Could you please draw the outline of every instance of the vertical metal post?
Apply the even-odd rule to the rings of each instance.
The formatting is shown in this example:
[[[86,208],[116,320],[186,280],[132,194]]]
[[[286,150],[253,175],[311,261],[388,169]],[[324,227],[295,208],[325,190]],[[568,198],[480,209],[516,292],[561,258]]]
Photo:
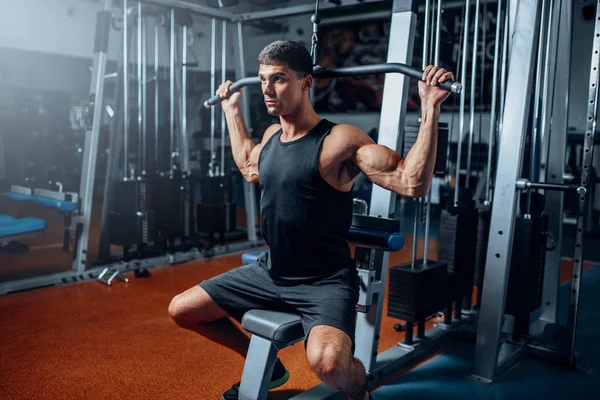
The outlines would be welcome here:
[[[550,25],[547,39],[546,66],[544,90],[541,121],[542,153],[541,172],[541,179],[547,183],[560,184],[564,183],[564,172],[566,148],[566,135],[568,124],[568,106],[570,71],[570,56],[571,51],[572,11],[572,0],[556,0],[552,6],[549,20]],[[560,191],[545,191],[545,212],[548,216],[548,235],[554,242],[554,250],[547,252],[545,261],[541,311],[538,319],[531,328],[531,334],[539,334],[543,332],[546,325],[556,323],[558,309],[564,200],[564,193]]]
[[[212,17],[211,24],[211,74],[210,72],[211,80],[211,95],[214,95],[216,91],[216,19]],[[209,176],[215,176],[215,144],[216,122],[216,107],[211,107],[210,114],[210,151],[211,149],[209,168]]]
[[[469,131],[468,150],[466,172],[466,187],[470,188],[471,164],[474,130],[475,98],[476,86],[477,64],[477,53],[479,38],[479,16],[480,0],[476,0],[475,10],[474,33],[473,44],[472,49],[471,70],[470,110]]]
[[[154,36],[154,138],[155,172],[158,173],[160,169],[159,164],[159,153],[158,149],[159,145],[159,124],[160,120],[159,99],[159,88],[160,90],[159,80],[159,17],[155,17]]]
[[[222,55],[221,63],[222,73],[222,82],[225,82],[227,79],[226,70],[227,66],[227,62],[226,58],[227,54],[227,21],[223,19],[222,24],[222,41],[221,45]],[[225,176],[225,143],[226,121],[224,112],[221,112],[221,149],[220,166],[221,176]]]
[[[428,65],[429,57],[429,41],[430,9],[430,0],[425,0],[424,26],[423,41],[422,64],[422,70]]]
[[[169,110],[170,136],[170,161],[169,174],[173,175],[175,166],[174,162],[175,154],[175,104],[176,100],[175,93],[175,52],[176,48],[175,25],[175,10],[171,8],[170,13],[170,53],[169,76],[169,81],[170,85],[169,90],[170,105]]]
[[[357,346],[354,354],[363,364],[368,372],[375,367],[380,326],[383,310],[383,302],[388,272],[389,252],[374,251],[376,255],[372,268],[380,272],[378,290],[374,290],[372,305],[367,313],[357,313],[356,336]],[[385,80],[379,130],[378,144],[384,145],[392,149],[399,149],[405,125],[405,116],[408,94],[409,78],[399,74],[387,74]],[[389,40],[388,62],[398,62],[411,65],[413,51],[418,4],[416,0],[411,1],[395,0],[393,4]],[[394,213],[396,195],[392,192],[375,185],[374,184],[371,199],[370,215],[388,217]]]
[[[509,54],[512,54],[512,49],[513,37],[516,26],[516,19],[517,19],[520,0],[509,0],[509,5],[510,3],[508,17],[509,21],[508,26],[509,31],[508,50]]]
[[[498,78],[499,56],[501,18],[502,14],[502,0],[498,0],[497,7],[496,27],[494,53],[493,75],[492,82],[492,96],[489,133],[488,146],[487,172],[486,179],[485,204],[488,205],[491,200],[491,190],[490,186],[491,178],[492,164],[494,141],[497,123],[496,118],[497,96],[497,82]]]
[[[596,2],[596,12],[588,89],[587,110],[583,152],[582,172],[580,184],[577,223],[576,240],[573,263],[567,327],[569,340],[567,352],[570,367],[574,369],[576,362],[575,354],[576,332],[577,324],[584,251],[584,237],[586,229],[586,218],[588,202],[593,200],[591,188],[594,183],[590,184],[590,176],[593,166],[592,166],[595,145],[598,92],[597,88],[600,81],[598,70],[600,66],[600,2]]]
[[[136,169],[136,173],[139,176],[142,165],[141,160],[143,156],[143,120],[144,122],[143,113],[143,78],[142,67],[143,61],[142,52],[143,42],[142,37],[143,29],[142,6],[142,2],[138,0],[137,9],[137,137],[138,151]]]
[[[434,65],[439,66],[439,56],[440,50],[439,52],[440,43],[441,23],[441,19],[442,1],[440,0],[437,2],[436,19],[435,50],[434,57]]]
[[[128,86],[129,72],[129,42],[130,38],[129,31],[128,4],[128,0],[123,0],[123,68],[122,75],[123,83],[123,133],[124,131],[123,148],[124,155],[123,164],[123,179],[126,180],[128,176],[129,143],[129,90]]]
[[[539,166],[539,138],[540,114],[540,97],[542,93],[542,82],[543,64],[545,48],[545,41],[542,39],[546,37],[547,0],[542,0],[541,19],[538,46],[536,73],[536,78],[534,96],[532,135],[530,146],[530,168],[529,179],[533,182],[538,182]],[[531,215],[531,202],[533,190],[529,190],[527,194],[526,214]]]
[[[420,225],[422,206],[421,200],[422,199],[418,198],[413,200],[414,208],[414,217],[413,240],[411,261],[411,267],[414,268],[416,267],[416,263],[418,243],[419,225]]]
[[[413,240],[411,263],[412,268],[416,267],[419,232],[420,228],[423,199],[419,198],[413,200],[414,208],[414,217]],[[430,14],[430,6],[431,8],[430,0],[425,0],[424,26],[423,39],[422,70],[425,69],[429,62],[429,46]],[[427,243],[428,239],[426,232],[424,254],[424,265],[426,264],[428,245]],[[430,201],[429,192],[425,200],[428,204]],[[426,215],[426,223],[429,219],[429,215]]]
[[[464,129],[464,111],[466,96],[466,91],[464,87],[460,94],[459,125],[459,138],[457,144],[457,156],[456,171],[454,197],[454,206],[458,205],[460,181],[460,172],[462,153],[462,149]],[[467,75],[467,54],[469,30],[470,6],[470,1],[466,1],[465,6],[464,24],[462,61],[461,72],[465,78]],[[460,80],[464,82],[466,80],[462,79]],[[467,182],[470,177],[467,176]]]
[[[187,123],[187,58],[188,44],[187,40],[188,32],[188,27],[185,25],[182,26],[182,64],[181,71],[182,75],[181,94],[181,140],[179,152],[181,170],[186,173],[190,173],[189,156],[189,145]]]
[[[142,116],[143,120],[142,135],[142,159],[141,172],[142,176],[145,176],[147,172],[147,109],[147,56],[148,50],[147,46],[148,26],[148,19],[142,18],[143,33],[142,40],[142,80],[143,84],[142,89]]]
[[[379,126],[379,138],[378,143],[393,149],[398,149],[401,142],[405,127],[405,112],[407,101],[409,80],[399,74],[386,74],[385,81],[381,114]],[[398,5],[396,9],[405,11],[394,11],[392,15],[392,22],[390,34],[390,44],[388,54],[388,62],[398,62],[410,64],[412,60],[414,42],[415,14],[409,10],[415,1],[406,1],[406,6]],[[387,217],[394,214],[396,194],[374,184],[372,191],[371,200],[371,215]],[[404,30],[411,28],[410,35]],[[399,1],[394,1],[395,8]],[[402,35],[400,40],[396,35]]]
[[[509,15],[511,7],[514,7],[513,2],[510,1],[505,12],[504,30],[503,41],[502,58],[500,84],[500,102],[499,125],[498,132],[499,132],[497,148],[500,147],[503,128],[504,114],[506,95],[506,82],[509,60],[508,52],[509,32],[510,28],[509,23]]]
[[[431,188],[425,199],[426,205],[425,214],[426,212],[425,225],[424,248],[423,255],[423,264],[425,267],[428,263],[429,239],[430,233],[431,211]],[[439,56],[440,38],[441,24],[440,26],[441,18],[441,0],[438,0],[436,10],[435,36],[435,42],[433,43],[434,49],[434,65],[439,67]],[[427,60],[423,59],[423,69],[425,68]],[[415,239],[416,241],[417,235],[416,234]]]
[[[539,178],[541,182],[546,182],[546,169],[549,147],[550,119],[552,112],[552,100],[554,96],[554,79],[556,71],[556,60],[559,29],[559,25],[558,21],[560,17],[562,0],[550,0],[549,6],[548,25],[547,34],[545,39],[546,45],[546,52],[544,62],[544,70],[543,74],[544,78],[542,97],[541,113],[540,134],[541,145],[540,156],[541,157],[540,164]]]
[[[520,0],[511,52],[511,61],[507,85],[507,98],[511,99],[506,105],[504,120],[505,129],[500,147],[500,153],[498,171],[495,181],[496,192],[492,206],[491,222],[481,305],[478,325],[473,375],[475,379],[486,382],[493,381],[498,371],[506,367],[506,362],[498,365],[501,333],[504,316],[504,311],[517,205],[516,181],[520,176],[524,143],[527,128],[534,63],[534,51],[537,38],[539,18],[539,0]]]
[[[435,48],[435,44],[434,43],[435,37],[434,33],[433,28],[430,28],[429,47],[429,49],[427,55],[427,60],[433,60],[434,56],[433,56]],[[429,20],[430,18],[430,25],[432,26],[434,25],[435,13],[436,5],[436,0],[432,0],[431,8],[430,13]],[[437,1],[439,4],[440,0]]]
[[[101,226],[98,255],[98,261],[101,263],[109,262],[111,257],[110,244],[110,221],[109,214],[114,201],[113,188],[114,183],[119,177],[119,167],[124,127],[122,117],[124,112],[123,99],[121,95],[124,89],[125,80],[119,76],[117,80],[115,96],[116,102],[114,106],[115,110],[115,114],[110,129],[107,161],[103,194],[102,209]],[[121,46],[119,54],[119,60],[117,64],[117,70],[123,71],[124,60],[126,59],[125,46],[129,39],[121,40]],[[123,29],[122,34],[126,36],[130,33]]]
[[[431,190],[426,199],[426,214],[425,231],[424,252],[423,265],[427,266],[428,262],[429,240],[430,233],[431,211]],[[435,44],[434,59],[434,65],[439,66],[440,41],[441,23],[441,5],[442,1],[438,0],[437,5],[436,15],[435,34],[435,39],[434,46]],[[439,133],[439,126],[438,131]]]
[[[72,266],[73,272],[82,273],[86,268],[87,256],[95,180],[95,174],[100,128],[102,123],[104,80],[112,17],[111,8],[112,0],[105,0],[103,11],[99,11],[97,15],[93,64],[88,110],[89,114],[86,123],[86,137],[83,158],[79,193],[80,201],[77,216],[74,220],[77,227],[76,232],[76,240],[75,255]]]
[[[247,230],[248,240],[253,243],[256,243],[258,239],[256,225],[256,212],[257,208],[256,204],[255,185],[244,180],[243,181],[245,206],[246,214]],[[237,22],[237,52],[239,59],[237,64],[236,73],[237,79],[244,77],[246,73],[244,54],[243,27],[242,22]],[[247,93],[246,96],[242,96],[241,107],[244,120],[250,135],[251,129],[251,125],[249,103],[250,99]]]

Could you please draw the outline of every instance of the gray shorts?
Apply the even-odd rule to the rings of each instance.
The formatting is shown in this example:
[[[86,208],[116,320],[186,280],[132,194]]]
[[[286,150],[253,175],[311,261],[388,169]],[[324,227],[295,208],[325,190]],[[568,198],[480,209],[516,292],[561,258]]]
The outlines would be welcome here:
[[[345,268],[328,277],[311,283],[288,286],[282,286],[274,283],[269,274],[265,260],[266,254],[262,254],[259,258],[258,262],[237,268],[202,282],[200,285],[218,305],[240,323],[244,314],[251,309],[265,309],[296,313],[300,315],[306,338],[312,327],[319,325],[325,325],[337,328],[346,333],[352,341],[354,348],[355,320],[356,314],[355,309],[359,293],[359,278],[356,270]]]

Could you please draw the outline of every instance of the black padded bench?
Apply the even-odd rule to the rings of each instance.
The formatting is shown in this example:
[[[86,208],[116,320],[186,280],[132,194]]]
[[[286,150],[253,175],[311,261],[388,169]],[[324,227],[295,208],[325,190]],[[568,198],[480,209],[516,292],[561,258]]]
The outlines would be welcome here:
[[[266,399],[268,392],[274,364],[279,350],[294,344],[304,339],[304,333],[300,318],[297,314],[266,310],[249,310],[242,319],[242,325],[245,330],[252,333],[252,337],[242,376],[239,394],[239,400],[253,400]],[[345,239],[362,247],[381,249],[385,251],[398,251],[404,246],[404,237],[399,231],[399,221],[361,215],[354,215],[352,226]],[[256,262],[259,255],[270,250],[263,250],[242,254],[242,262],[246,264]]]

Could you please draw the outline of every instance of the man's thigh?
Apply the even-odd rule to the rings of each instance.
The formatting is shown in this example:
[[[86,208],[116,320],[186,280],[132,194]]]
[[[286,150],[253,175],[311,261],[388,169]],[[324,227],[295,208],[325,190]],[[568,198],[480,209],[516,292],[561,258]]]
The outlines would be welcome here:
[[[309,285],[300,285],[282,288],[282,300],[301,315],[303,327],[306,337],[305,345],[307,344],[311,334],[311,330],[315,327],[324,326],[334,328],[346,335],[354,348],[354,339],[356,315],[356,304],[358,300],[358,277],[354,275],[355,271],[343,270],[331,277]]]
[[[272,281],[265,267],[258,263],[253,263],[232,270],[202,282],[199,285],[212,299],[215,303],[232,317],[240,322],[244,314],[251,309],[281,309],[283,305],[281,301],[278,288]]]

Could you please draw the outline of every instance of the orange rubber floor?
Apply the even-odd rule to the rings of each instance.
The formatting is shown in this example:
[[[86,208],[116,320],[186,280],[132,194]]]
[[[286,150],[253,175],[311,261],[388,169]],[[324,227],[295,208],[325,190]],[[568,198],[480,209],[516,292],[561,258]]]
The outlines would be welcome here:
[[[151,269],[151,278],[135,278],[130,274],[131,283],[116,282],[111,288],[94,281],[21,293],[0,297],[0,335],[3,341],[0,353],[0,399],[220,399],[221,394],[240,379],[244,361],[240,356],[174,324],[167,313],[168,304],[174,295],[204,280],[238,266],[240,253],[217,258],[161,268]],[[302,343],[280,351],[280,357],[291,373],[289,383],[271,393],[269,399],[286,399],[319,383],[307,364]],[[379,351],[385,350],[403,339],[404,334],[395,332],[393,327],[398,321],[387,317],[384,308]],[[412,244],[408,236],[404,249],[391,255],[390,265],[409,261]],[[431,255],[437,254],[437,240],[431,240],[429,250]]]

